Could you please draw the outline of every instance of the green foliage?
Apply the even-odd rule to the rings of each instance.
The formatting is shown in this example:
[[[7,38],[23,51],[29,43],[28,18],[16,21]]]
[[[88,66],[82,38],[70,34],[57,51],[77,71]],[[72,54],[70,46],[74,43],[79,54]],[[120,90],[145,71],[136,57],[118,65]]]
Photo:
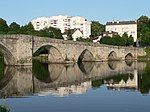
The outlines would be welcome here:
[[[94,88],[98,88],[103,84],[104,84],[102,79],[98,80],[96,80],[92,81],[92,87]]]
[[[20,27],[20,25],[15,22],[12,22],[9,26],[9,28],[5,20],[1,19],[0,20],[0,34],[20,34],[31,35],[45,37],[60,39],[63,39],[62,34],[60,30],[61,29],[51,27],[47,28],[44,29],[39,31],[35,31],[33,26],[31,22],[29,22],[29,23],[25,25]]]
[[[114,83],[118,83],[122,80],[125,81],[126,84],[127,80],[132,78],[133,80],[133,75],[129,74],[123,74],[114,76],[104,79],[104,80],[108,81],[113,80]]]
[[[6,34],[18,34],[17,31],[10,31]]]
[[[146,16],[142,16],[138,19],[137,23],[138,27],[138,38],[139,42],[143,45],[149,45],[150,43],[150,19]]]
[[[92,21],[91,28],[91,36],[94,37],[99,36],[105,29],[104,25],[103,25],[96,21]]]
[[[0,19],[0,32],[1,32],[7,33],[9,29],[7,24],[5,20],[1,18]],[[4,33],[0,33],[2,34]]]
[[[145,50],[146,54],[150,56],[150,47],[146,47]]]
[[[10,112],[10,109],[6,106],[0,105],[0,112]]]
[[[150,73],[149,75],[150,71],[150,64],[148,61],[147,64],[143,74],[139,76],[138,81],[138,85],[139,83],[138,88],[139,89],[141,93],[146,94],[150,93],[149,92],[150,86]]]
[[[105,44],[111,45],[124,46],[126,45],[126,40],[125,42],[124,38],[122,38],[118,35],[119,36],[110,37],[106,36],[108,37],[103,37],[100,41],[100,43]]]
[[[127,45],[133,45],[134,44],[134,40],[132,36],[130,35],[127,42]]]
[[[33,73],[37,79],[38,79],[43,82],[46,82],[49,77],[48,65],[46,64],[41,63],[37,61],[33,60],[33,67],[32,65],[33,69]]]
[[[16,31],[20,30],[20,25],[15,22],[12,22],[9,26],[9,30],[12,31],[18,32]]]
[[[134,43],[133,37],[132,36],[128,37],[127,33],[124,33],[122,37],[121,37],[118,35],[116,35],[112,37],[107,36],[102,38],[100,41],[101,44],[115,45],[118,46],[127,46],[135,44]]]
[[[78,38],[77,41],[86,42],[93,42],[91,38],[84,39],[82,38]]]
[[[34,32],[34,28],[31,22],[30,22],[26,25],[21,27],[19,31],[20,34],[25,34],[32,35]]]

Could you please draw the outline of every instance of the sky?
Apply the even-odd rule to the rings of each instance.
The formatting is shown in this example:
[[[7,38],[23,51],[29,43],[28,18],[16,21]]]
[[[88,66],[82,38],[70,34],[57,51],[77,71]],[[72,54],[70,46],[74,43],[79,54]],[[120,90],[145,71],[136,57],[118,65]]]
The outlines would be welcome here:
[[[135,20],[139,18],[140,16],[145,15],[149,17],[150,17],[150,0],[1,0],[0,3],[0,18],[2,18],[6,20],[8,24],[13,23],[11,22],[16,22],[21,25],[25,25],[26,24],[32,20],[42,16],[46,16],[47,17],[61,15],[76,16],[80,16],[85,18],[90,21],[98,21],[103,24],[106,24],[106,22],[111,21],[118,20],[122,21],[129,20]]]

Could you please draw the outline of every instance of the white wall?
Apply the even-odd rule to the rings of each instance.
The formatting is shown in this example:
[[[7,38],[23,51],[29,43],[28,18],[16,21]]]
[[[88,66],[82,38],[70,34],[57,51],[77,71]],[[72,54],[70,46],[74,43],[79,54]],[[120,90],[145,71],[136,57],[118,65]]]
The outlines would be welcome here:
[[[136,42],[137,38],[137,24],[126,24],[124,25],[106,25],[106,31],[110,31],[119,32],[117,33],[121,36],[126,32],[128,35],[129,37],[131,34],[134,39],[134,42]]]
[[[66,31],[64,30],[73,29],[81,29],[79,30],[83,32],[83,38],[87,38],[90,37],[91,33],[91,22],[87,21],[85,18],[77,16],[74,17],[70,16],[64,16],[60,15],[58,16],[54,16],[47,18],[49,17],[41,17],[36,19],[32,21],[31,21],[33,25],[35,30],[40,30],[45,28],[46,27],[51,27],[49,26],[53,27],[58,28],[62,31],[60,32],[63,33]]]

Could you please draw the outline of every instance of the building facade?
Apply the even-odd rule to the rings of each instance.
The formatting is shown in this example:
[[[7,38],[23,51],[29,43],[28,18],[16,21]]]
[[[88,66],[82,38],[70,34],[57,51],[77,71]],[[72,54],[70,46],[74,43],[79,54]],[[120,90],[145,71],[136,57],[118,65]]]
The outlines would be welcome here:
[[[35,30],[40,30],[45,28],[52,27],[58,28],[62,31],[60,32],[63,33],[67,30],[70,29],[81,29],[79,30],[83,33],[83,37],[81,38],[89,38],[91,34],[91,22],[87,21],[85,18],[77,16],[74,17],[70,16],[66,16],[58,15],[60,16],[45,17],[41,17],[31,21],[31,22],[33,25]]]
[[[121,36],[125,33],[127,33],[129,37],[130,35],[134,38],[134,42],[138,41],[137,40],[137,22],[135,21],[115,21],[111,22],[107,22],[106,25],[106,29],[105,29],[107,33],[107,31],[112,32],[116,32]]]

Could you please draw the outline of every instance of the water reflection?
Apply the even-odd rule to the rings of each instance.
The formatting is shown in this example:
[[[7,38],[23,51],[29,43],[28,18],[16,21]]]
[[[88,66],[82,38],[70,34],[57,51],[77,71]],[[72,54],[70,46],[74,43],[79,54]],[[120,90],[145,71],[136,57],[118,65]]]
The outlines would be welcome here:
[[[124,89],[133,90],[138,90],[143,94],[147,94],[149,93],[150,85],[150,75],[149,77],[150,69],[150,63],[138,62],[111,61],[108,62],[90,63],[89,62],[77,64],[44,64],[36,61],[33,63],[33,67],[29,66],[19,67],[5,67],[4,73],[1,77],[0,82],[0,97],[3,98],[20,96],[37,95],[53,95],[62,96],[72,94],[81,94],[85,93],[91,88],[98,88],[102,85],[105,84],[109,90],[126,90]]]

